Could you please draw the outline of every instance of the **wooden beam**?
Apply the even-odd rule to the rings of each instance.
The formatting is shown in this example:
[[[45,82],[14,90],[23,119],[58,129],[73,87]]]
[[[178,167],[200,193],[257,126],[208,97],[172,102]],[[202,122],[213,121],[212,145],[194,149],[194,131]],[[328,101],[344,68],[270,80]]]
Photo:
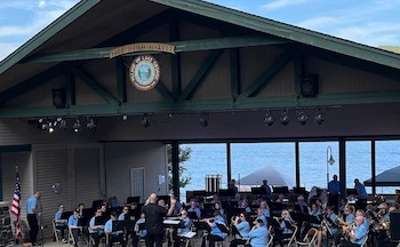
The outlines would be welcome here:
[[[31,78],[27,80],[21,82],[5,90],[0,93],[0,105],[7,103],[8,101],[29,91],[39,87],[48,82],[52,79],[58,76],[63,73],[63,70],[61,65],[59,66],[55,66],[44,72],[42,72]]]
[[[110,92],[102,85],[89,73],[82,68],[72,67],[71,69],[74,73],[77,76],[81,78],[84,83],[85,83],[95,92],[107,102],[106,103],[119,105],[121,102]]]
[[[231,96],[234,101],[236,101],[237,97],[240,95],[241,79],[240,57],[240,52],[239,48],[234,48],[236,49],[230,49],[230,60],[231,88]]]
[[[182,79],[181,72],[181,56],[178,52],[176,55],[171,55],[171,73],[172,83],[173,93],[175,98],[179,98],[181,94],[182,86],[181,77]],[[179,41],[180,39],[180,23],[177,17],[175,15],[171,17],[170,24],[170,42]]]
[[[141,114],[150,112],[155,113],[168,113],[170,112],[183,113],[214,112],[231,111],[254,110],[262,110],[274,108],[286,108],[346,105],[362,104],[381,103],[400,103],[400,91],[391,91],[389,92],[376,92],[360,93],[342,94],[320,95],[316,98],[312,99],[304,98],[299,99],[295,96],[279,97],[271,97],[262,99],[252,98],[239,98],[235,103],[231,99],[217,100],[196,100],[177,102],[167,102],[167,101],[148,103],[130,103],[118,105],[114,104],[84,105],[80,105],[72,106],[67,109],[57,109],[53,106],[43,107],[24,107],[14,108],[6,107],[0,108],[0,118],[22,118],[45,117],[68,116],[83,116],[87,115],[110,116],[119,116],[122,112],[128,114]]]
[[[184,100],[188,100],[192,97],[196,90],[201,84],[209,73],[214,65],[218,59],[223,53],[222,49],[216,51],[212,51],[210,55],[205,59],[200,67],[193,77],[187,85],[182,93],[181,97],[179,99],[180,101]]]
[[[67,102],[68,107],[69,106],[76,105],[76,85],[75,76],[71,71],[70,73],[69,71],[65,73],[66,81]]]
[[[116,74],[117,88],[119,101],[125,103],[127,102],[127,95],[126,86],[127,86],[126,79],[127,81],[126,75],[126,71],[124,63],[122,59],[120,58],[119,58],[115,60]]]
[[[176,99],[172,93],[170,91],[165,85],[162,81],[159,81],[156,87],[156,89],[160,94],[161,95],[168,101],[172,102],[176,101]]]
[[[302,97],[301,90],[301,82],[305,74],[304,67],[304,57],[300,56],[296,56],[294,59],[294,69],[293,73],[294,79],[294,86],[296,95],[298,98]]]
[[[176,53],[211,50],[257,46],[278,45],[287,43],[287,41],[280,39],[271,38],[267,36],[240,36],[238,37],[230,37],[210,39],[179,41],[169,42],[169,44],[176,46]],[[59,53],[47,54],[38,55],[27,59],[22,62],[26,63],[53,63],[67,61],[76,61],[98,59],[109,59],[112,50],[117,47],[106,47],[104,48],[95,48],[78,50]],[[133,56],[145,54],[157,54],[157,52],[150,52],[139,52],[127,54],[124,56]]]
[[[241,96],[242,97],[253,97],[257,95],[285,66],[292,60],[292,56],[288,53],[285,53],[280,56],[273,62],[271,66],[266,69],[263,73],[251,83],[249,87],[245,90]]]

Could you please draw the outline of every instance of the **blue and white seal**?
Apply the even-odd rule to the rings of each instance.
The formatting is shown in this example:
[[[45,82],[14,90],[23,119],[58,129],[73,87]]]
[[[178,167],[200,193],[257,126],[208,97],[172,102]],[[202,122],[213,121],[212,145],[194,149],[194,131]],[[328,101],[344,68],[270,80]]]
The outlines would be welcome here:
[[[131,65],[129,70],[130,78],[134,86],[139,90],[143,91],[147,91],[152,89],[156,86],[159,81],[160,77],[160,67],[158,62],[153,56],[145,55],[143,56],[139,56],[134,59]]]

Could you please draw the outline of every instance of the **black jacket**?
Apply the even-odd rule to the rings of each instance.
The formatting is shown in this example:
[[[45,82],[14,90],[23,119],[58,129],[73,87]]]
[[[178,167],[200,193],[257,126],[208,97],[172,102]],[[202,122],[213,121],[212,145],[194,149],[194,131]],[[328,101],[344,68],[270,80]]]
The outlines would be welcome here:
[[[143,207],[143,212],[145,215],[145,227],[147,231],[151,234],[162,234],[164,230],[163,223],[163,218],[166,214],[166,213],[165,209],[155,204],[151,203]]]

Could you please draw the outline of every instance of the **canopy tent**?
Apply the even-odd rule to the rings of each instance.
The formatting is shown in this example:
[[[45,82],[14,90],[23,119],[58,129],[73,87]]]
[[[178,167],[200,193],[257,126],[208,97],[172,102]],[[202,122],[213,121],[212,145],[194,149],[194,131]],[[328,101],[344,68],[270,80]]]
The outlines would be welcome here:
[[[291,185],[293,183],[286,177],[285,177],[272,166],[267,166],[263,168],[258,170],[257,170],[250,174],[244,177],[239,180],[241,186],[242,185],[261,185],[263,180],[266,179],[270,185],[274,185],[283,186]]]
[[[392,168],[385,171],[379,174],[375,177],[376,181],[376,186],[400,186],[400,166],[398,166],[393,168]],[[369,179],[363,182],[367,186],[372,186],[372,178]]]

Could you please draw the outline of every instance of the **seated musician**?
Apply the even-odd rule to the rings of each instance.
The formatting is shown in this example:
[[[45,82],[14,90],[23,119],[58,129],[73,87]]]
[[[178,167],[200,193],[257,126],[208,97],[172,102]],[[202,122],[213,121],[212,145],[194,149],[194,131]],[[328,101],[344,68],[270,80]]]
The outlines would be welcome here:
[[[269,206],[265,200],[262,200],[260,203],[260,208],[262,209],[264,217],[268,220],[270,217],[270,210]]]
[[[221,202],[216,202],[215,204],[214,202],[213,210],[218,212],[219,217],[221,217],[225,220],[223,221],[226,222],[226,216],[224,212],[224,209],[222,207]]]
[[[239,216],[235,216],[232,223],[233,225],[236,229],[239,234],[238,233],[232,241],[231,240],[230,247],[235,247],[239,245],[245,245],[248,239],[250,230],[250,225],[246,218],[245,214],[243,213],[242,212]]]
[[[368,228],[365,223],[365,219],[364,216],[357,216],[355,219],[355,227],[352,228],[347,230],[348,234],[348,239],[344,240],[343,242],[343,246],[355,247],[360,246],[362,245],[366,238],[368,234]]]
[[[79,208],[78,208],[74,210],[73,215],[70,216],[68,220],[68,226],[72,233],[73,238],[74,242],[74,246],[77,247],[78,245],[78,240],[81,229],[78,224],[79,220],[79,212],[80,214]]]
[[[201,211],[196,200],[192,199],[190,202],[190,208],[186,211],[191,212],[195,212],[198,219],[202,218],[201,217]]]
[[[83,212],[83,211],[85,208],[85,204],[83,203],[79,203],[78,205],[79,215],[80,217],[84,217]]]
[[[158,206],[162,207],[163,208],[167,211],[168,210],[168,206],[165,201],[164,199],[159,199],[158,202]]]
[[[118,220],[121,221],[126,221],[129,217],[129,208],[128,206],[124,206],[122,212],[118,217]]]
[[[308,214],[308,207],[306,201],[305,203],[305,199],[303,195],[299,195],[297,198],[297,201],[295,205],[295,210],[297,213],[304,214]]]
[[[262,208],[259,208],[257,209],[256,220],[260,219],[259,220],[263,221],[264,225],[268,225],[268,219],[265,217],[264,212]]]
[[[281,217],[279,218],[274,217],[276,221],[279,225],[273,229],[275,229],[275,238],[276,242],[278,242],[280,246],[284,246],[283,240],[291,238],[292,235],[294,231],[293,226],[295,223],[290,214],[288,210],[283,210],[281,213]]]
[[[364,210],[360,209],[358,209],[357,211],[356,209],[355,217],[359,216],[363,216],[364,217],[364,221],[363,221],[366,227],[368,228],[369,226],[369,222],[367,218],[366,219],[366,214]]]
[[[145,239],[147,235],[147,231],[144,227],[145,221],[145,214],[143,213],[141,213],[140,217],[136,222],[134,228],[135,235],[132,237],[132,245],[133,247],[137,247],[140,239]]]
[[[187,211],[183,209],[181,212],[181,218],[180,216],[181,222],[182,222],[181,227],[178,228],[178,235],[182,236],[192,231],[192,220],[188,217],[188,213]]]
[[[55,212],[54,221],[56,229],[60,231],[61,233],[62,238],[62,242],[66,242],[65,237],[65,230],[67,227],[67,220],[63,219],[62,220],[62,215],[64,212],[64,205],[61,204],[61,206],[60,204],[56,213]]]
[[[383,202],[385,203],[381,203],[378,207],[379,211],[378,212],[378,217],[383,221],[384,221],[388,222],[390,219],[389,207],[387,203]]]
[[[170,197],[170,201],[171,205],[167,213],[167,216],[178,216],[181,212],[182,208],[183,209],[182,205],[177,199],[174,195],[171,195]]]
[[[274,201],[277,203],[281,203],[282,205],[285,201],[285,195],[283,193],[279,193],[277,199]]]
[[[104,227],[103,222],[96,222],[96,219],[100,219],[98,218],[102,217],[102,212],[100,208],[96,210],[95,216],[92,217],[89,222],[89,226],[88,230],[90,235],[94,241],[94,247],[98,247],[100,242],[101,238],[105,236],[104,231]]]
[[[326,213],[325,217],[327,225],[328,226],[330,230],[329,233],[336,243],[338,241],[339,235],[338,223],[339,219],[337,215],[335,213],[335,206],[333,205],[331,205],[326,208]]]
[[[344,211],[343,220],[346,224],[350,224],[354,223],[355,216],[354,213],[355,210],[354,206],[349,205],[345,207]]]
[[[117,220],[117,215],[114,211],[110,214],[110,218],[106,223],[104,227],[104,231],[108,236],[108,246],[111,247],[112,247],[114,242],[118,242],[124,247],[126,246],[126,243],[124,237],[124,232],[122,231],[113,231],[113,222]]]
[[[322,215],[323,210],[322,209],[318,203],[313,203],[309,209],[309,215],[314,216],[320,218]]]
[[[226,234],[222,231],[218,225],[218,224],[223,225],[225,225],[225,221],[221,216],[219,211],[214,211],[214,218],[207,219],[205,220],[209,227],[210,227],[210,231],[208,237],[208,239],[209,247],[215,247],[215,242],[222,241],[223,241],[226,236]],[[205,246],[205,239],[203,237],[202,245],[200,246]]]
[[[249,233],[249,237],[250,245],[252,247],[264,247],[268,245],[269,232],[267,227],[261,219],[257,219],[255,225]]]
[[[243,198],[239,201],[238,206],[239,209],[244,209],[246,213],[250,213],[251,211],[251,209],[248,202],[247,198]]]

